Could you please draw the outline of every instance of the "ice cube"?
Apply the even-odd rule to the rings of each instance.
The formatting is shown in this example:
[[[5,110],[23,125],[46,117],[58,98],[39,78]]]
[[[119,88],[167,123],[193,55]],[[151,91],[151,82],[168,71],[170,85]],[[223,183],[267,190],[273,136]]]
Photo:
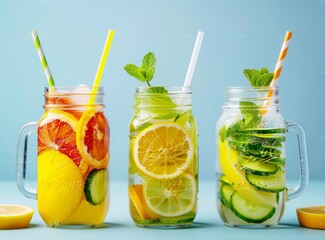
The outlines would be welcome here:
[[[75,104],[87,104],[89,100],[90,96],[89,93],[91,93],[91,88],[88,86],[84,84],[80,84],[72,90],[72,93],[76,93],[71,96],[71,101]]]

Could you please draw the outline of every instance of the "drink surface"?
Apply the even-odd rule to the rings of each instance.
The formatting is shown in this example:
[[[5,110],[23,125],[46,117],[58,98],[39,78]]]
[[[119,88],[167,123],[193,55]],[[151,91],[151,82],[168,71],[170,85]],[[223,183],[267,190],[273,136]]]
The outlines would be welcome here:
[[[83,91],[71,92],[58,92],[45,93],[45,112],[38,124],[38,192],[37,196],[39,213],[47,225],[56,227],[62,225],[87,225],[94,226],[102,223],[107,213],[109,204],[109,187],[108,174],[109,152],[109,125],[103,111],[104,106],[100,101],[90,106],[86,105],[89,98],[89,93]],[[99,95],[103,94],[99,91]]]
[[[136,103],[134,107],[135,111],[130,124],[129,163],[129,189],[130,211],[132,219],[137,225],[144,226],[181,226],[191,224],[196,215],[197,203],[198,181],[198,143],[196,125],[195,120],[192,114],[191,105],[187,106],[181,101],[177,105],[177,92],[174,96],[168,93],[158,94],[143,97],[141,94],[135,96]]]

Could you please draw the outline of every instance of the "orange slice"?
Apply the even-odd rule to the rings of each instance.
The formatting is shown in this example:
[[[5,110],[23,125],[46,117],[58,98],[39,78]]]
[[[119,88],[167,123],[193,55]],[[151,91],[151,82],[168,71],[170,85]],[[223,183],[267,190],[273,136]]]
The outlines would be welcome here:
[[[147,128],[138,134],[135,141],[133,152],[134,163],[139,170],[146,175],[156,179],[169,179],[177,177],[186,171],[192,162],[193,158],[193,143],[186,130],[178,124],[166,123],[157,123]]]
[[[150,210],[150,209],[147,205],[143,195],[143,185],[139,184],[137,184],[129,186],[129,194],[131,202],[131,212],[133,211],[132,207],[134,207],[137,213],[141,219],[150,220],[156,219],[160,217],[161,216],[157,214]]]
[[[59,110],[50,110],[45,113],[41,119],[39,123],[38,130],[38,154],[40,154],[47,150],[57,150],[62,153],[66,155],[73,160],[76,165],[79,166],[82,159],[77,148],[76,141],[76,131],[77,119],[72,115],[66,112]]]
[[[109,137],[110,131],[109,127],[108,122],[103,112],[94,110],[89,110],[84,112],[79,122],[76,135],[78,148],[82,156],[88,163],[92,167],[99,169],[106,168],[108,164],[109,156]]]
[[[0,229],[13,229],[24,228],[28,227],[29,224],[32,218],[34,211],[32,208],[25,206],[9,204],[1,204],[0,207]]]
[[[325,230],[325,206],[313,206],[315,207],[298,208],[297,207],[296,212],[300,225],[304,227],[317,229],[321,229]]]

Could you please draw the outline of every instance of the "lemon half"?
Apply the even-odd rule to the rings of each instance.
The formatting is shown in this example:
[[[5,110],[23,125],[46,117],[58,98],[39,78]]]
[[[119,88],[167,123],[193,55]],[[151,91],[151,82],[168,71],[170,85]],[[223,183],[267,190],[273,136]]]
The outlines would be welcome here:
[[[1,204],[0,207],[0,229],[13,229],[24,228],[28,227],[29,224],[32,218],[34,211],[32,208],[26,206],[10,204]]]

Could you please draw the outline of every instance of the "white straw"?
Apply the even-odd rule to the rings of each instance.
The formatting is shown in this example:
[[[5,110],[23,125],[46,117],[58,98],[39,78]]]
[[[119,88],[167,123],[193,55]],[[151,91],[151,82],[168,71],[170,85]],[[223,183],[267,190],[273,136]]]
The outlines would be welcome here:
[[[196,41],[194,46],[190,62],[187,72],[186,76],[183,87],[189,87],[191,84],[192,79],[196,64],[200,50],[202,42],[204,36],[204,32],[199,31],[197,35]]]

